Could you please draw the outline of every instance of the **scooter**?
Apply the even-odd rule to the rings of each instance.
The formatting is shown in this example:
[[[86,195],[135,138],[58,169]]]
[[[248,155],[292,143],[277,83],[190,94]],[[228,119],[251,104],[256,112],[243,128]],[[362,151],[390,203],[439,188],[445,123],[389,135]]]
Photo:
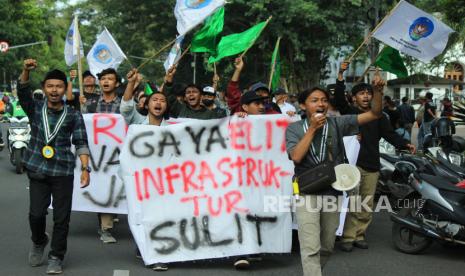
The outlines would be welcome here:
[[[418,254],[425,250],[436,240],[448,243],[460,244],[465,245],[465,186],[463,180],[457,184],[457,176],[449,175],[445,175],[443,171],[439,170],[428,158],[424,157],[417,159],[412,159],[413,162],[400,162],[396,163],[396,169],[413,190],[412,192],[405,196],[401,202],[397,213],[391,213],[391,220],[394,222],[392,226],[392,237],[394,245],[399,251],[410,254]]]
[[[435,166],[440,174],[446,177],[453,177],[456,182],[465,178],[465,159],[463,153],[465,150],[465,139],[455,135],[455,125],[449,118],[439,118],[434,121],[432,127],[432,134],[427,135],[425,138],[423,155],[429,159]],[[404,178],[399,177],[399,172],[396,171],[395,166],[396,162],[403,161],[412,161],[404,159],[411,159],[410,155],[398,154],[393,146],[381,139],[380,144],[380,161],[381,165],[379,181],[377,188],[377,195],[388,195],[390,200],[395,202],[399,199],[402,198],[412,190]]]
[[[24,169],[22,162],[22,158],[27,147],[30,139],[31,138],[30,133],[31,129],[30,128],[28,117],[17,118],[12,116],[10,119],[10,126],[8,130],[9,135],[7,140],[10,157],[10,161],[15,168],[17,174],[23,173]]]

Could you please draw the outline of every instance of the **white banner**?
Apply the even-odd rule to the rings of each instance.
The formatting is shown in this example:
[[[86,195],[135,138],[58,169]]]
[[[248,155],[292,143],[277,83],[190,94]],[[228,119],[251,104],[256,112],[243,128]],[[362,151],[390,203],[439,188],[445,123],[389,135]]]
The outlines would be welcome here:
[[[373,37],[406,54],[414,57],[424,62],[428,62],[443,52],[447,44],[449,34],[454,32],[451,28],[440,21],[433,16],[419,9],[405,1],[402,1],[393,12],[377,30],[373,33]]]
[[[80,180],[81,170],[80,161],[77,161],[77,165],[75,172],[73,200],[72,210],[77,211],[108,213],[127,214],[127,205],[125,193],[121,178],[118,175],[119,165],[118,163],[120,151],[126,134],[126,125],[122,116],[118,114],[83,114],[85,122],[90,152],[90,164],[92,171],[90,175],[91,179],[90,185],[82,190],[80,187]]]
[[[280,196],[292,197],[292,186],[293,164],[288,158],[285,147],[285,130],[290,121],[283,115],[251,116],[245,119],[235,117],[217,120],[199,121],[194,120],[163,127],[131,124],[120,156],[122,173],[126,192],[129,211],[128,219],[131,230],[146,264],[204,259],[259,253],[285,253],[291,251],[291,212],[280,212],[266,208],[267,202],[276,200]]]
[[[175,16],[177,20],[177,29],[180,36],[185,34],[203,22],[207,17],[211,15],[219,8],[225,5],[225,0],[177,0],[174,12]]]

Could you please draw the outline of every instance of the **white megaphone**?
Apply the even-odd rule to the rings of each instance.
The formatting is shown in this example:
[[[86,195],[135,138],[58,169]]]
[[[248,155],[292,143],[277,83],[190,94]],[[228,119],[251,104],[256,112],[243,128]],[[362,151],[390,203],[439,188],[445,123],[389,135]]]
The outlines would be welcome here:
[[[361,175],[360,172],[357,167],[349,164],[340,164],[335,167],[336,182],[333,183],[332,186],[335,190],[342,191],[348,191],[353,189],[359,185],[361,179]]]

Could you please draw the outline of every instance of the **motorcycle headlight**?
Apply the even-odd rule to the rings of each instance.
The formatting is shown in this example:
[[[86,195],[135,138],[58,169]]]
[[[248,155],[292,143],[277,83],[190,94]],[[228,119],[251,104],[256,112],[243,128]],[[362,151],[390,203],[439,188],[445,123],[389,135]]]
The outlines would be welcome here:
[[[452,164],[459,166],[461,166],[462,160],[462,156],[459,154],[454,153],[450,153],[449,155],[449,159]]]
[[[379,145],[379,149],[380,153],[392,154],[396,154],[396,150],[394,146],[385,140],[383,139],[381,139]]]
[[[440,149],[436,152],[437,156],[439,156],[447,160],[448,160],[448,158],[445,152],[444,152]]]

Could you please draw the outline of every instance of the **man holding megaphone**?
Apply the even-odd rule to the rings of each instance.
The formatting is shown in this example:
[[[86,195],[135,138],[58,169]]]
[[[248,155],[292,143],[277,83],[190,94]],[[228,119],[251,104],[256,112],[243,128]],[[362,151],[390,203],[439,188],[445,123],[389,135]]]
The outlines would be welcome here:
[[[306,113],[306,119],[290,124],[286,132],[286,146],[290,159],[294,162],[296,181],[294,185],[294,193],[299,195],[296,204],[296,212],[303,270],[305,275],[321,275],[321,271],[333,250],[335,241],[335,235],[339,222],[339,212],[335,210],[327,210],[323,208],[325,200],[337,198],[340,193],[331,186],[335,181],[334,167],[344,162],[343,136],[356,135],[359,131],[359,126],[376,120],[382,116],[382,93],[385,83],[378,73],[373,81],[373,101],[370,109],[363,113],[356,115],[348,115],[337,117],[327,117],[329,102],[329,96],[327,92],[320,88],[309,89],[299,94],[299,105]]]

